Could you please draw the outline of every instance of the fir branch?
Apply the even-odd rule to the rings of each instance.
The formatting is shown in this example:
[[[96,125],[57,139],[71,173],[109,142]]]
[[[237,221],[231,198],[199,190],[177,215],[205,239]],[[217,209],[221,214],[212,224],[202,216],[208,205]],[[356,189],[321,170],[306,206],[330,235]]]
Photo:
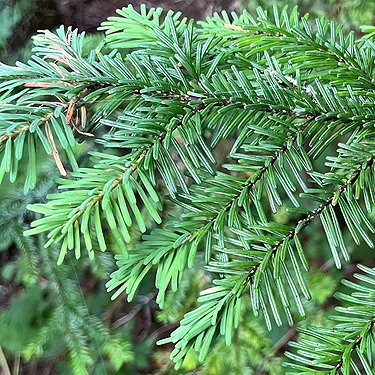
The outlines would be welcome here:
[[[372,76],[358,61],[355,57],[359,55],[359,49],[355,44],[354,35],[351,35],[351,40],[348,46],[342,46],[338,43],[346,39],[341,34],[339,42],[336,39],[338,34],[330,34],[335,36],[327,44],[325,36],[322,32],[327,24],[330,26],[333,33],[336,31],[334,23],[323,20],[318,20],[319,31],[314,34],[304,18],[301,18],[302,24],[296,23],[293,26],[296,33],[298,30],[298,37],[293,33],[289,22],[286,18],[286,14],[281,14],[284,21],[284,29],[279,25],[272,24],[266,17],[262,10],[260,10],[258,24],[249,25],[249,22],[253,22],[246,11],[243,14],[243,19],[238,24],[229,24],[217,16],[212,23],[201,22],[203,30],[211,34],[219,35],[230,40],[230,44],[234,44],[240,52],[242,47],[237,47],[236,40],[240,43],[245,38],[249,38],[254,46],[262,43],[262,51],[272,49],[272,52],[279,48],[283,49],[294,44],[297,48],[300,46],[307,46],[316,51],[336,60],[338,70],[344,64],[351,73],[356,72],[358,77],[364,78],[368,82],[372,83]]]
[[[281,147],[276,151],[274,153],[271,159],[262,167],[251,176],[243,183],[242,182],[241,188],[237,194],[233,195],[229,202],[224,205],[219,212],[218,212],[205,222],[206,223],[196,230],[183,240],[180,246],[183,246],[184,244],[193,240],[200,235],[200,233],[206,229],[210,228],[220,216],[229,211],[233,205],[243,193],[244,190],[251,191],[255,186],[266,174],[271,166],[275,164],[281,154],[287,151],[291,144],[294,144],[297,138],[299,133],[302,133],[309,124],[310,124],[311,120],[307,120],[300,126],[295,134],[291,135],[286,139]],[[265,112],[268,112],[268,109],[265,109]],[[177,205],[178,204],[178,200],[176,200]]]
[[[250,192],[253,188],[266,174],[271,166],[273,166],[278,160],[281,154],[285,153],[296,141],[300,133],[302,133],[310,123],[313,119],[309,119],[299,126],[297,132],[286,139],[281,147],[277,150],[269,161],[262,167],[246,180],[246,181],[242,186],[240,191],[235,195],[231,199],[223,208],[221,212],[217,215],[213,217],[209,220],[209,223],[214,222],[223,211],[227,212],[241,195],[246,188]]]
[[[346,347],[351,346],[349,355],[350,357],[352,353],[354,353],[356,349],[360,347],[364,339],[367,339],[361,333],[363,332],[361,332],[355,340],[353,345],[351,342],[350,344],[346,345]],[[342,354],[340,359],[337,364],[334,368],[334,374],[339,372],[342,368],[344,364],[344,355],[348,357],[348,354],[346,350],[342,350]],[[374,317],[368,324],[365,331],[368,335],[369,334],[373,333],[373,329],[375,324],[375,315]]]
[[[56,206],[53,200],[43,206],[43,205],[28,206],[29,209],[45,214],[46,218],[36,220],[31,224],[37,228],[26,231],[26,235],[36,234],[52,228],[48,221],[52,222],[54,230],[49,233],[50,239],[46,246],[50,245],[53,241],[57,242],[64,239],[58,263],[61,264],[65,256],[67,246],[72,247],[72,245],[68,245],[68,240],[75,245],[76,252],[76,256],[80,257],[80,246],[78,242],[79,235],[72,241],[72,229],[82,217],[81,228],[82,233],[84,233],[85,243],[91,257],[93,257],[91,240],[88,231],[87,224],[91,214],[91,210],[101,202],[117,188],[128,187],[131,176],[141,166],[144,159],[148,153],[152,154],[156,144],[161,142],[166,138],[167,131],[163,131],[154,136],[154,140],[144,147],[134,151],[130,155],[126,156],[126,168],[122,165],[117,165],[115,169],[111,167],[106,169],[94,169],[90,172],[78,172],[79,178],[76,185],[72,186],[73,189],[83,187],[88,191],[87,194],[82,194],[79,202],[72,207],[71,204],[67,207],[66,215],[61,213],[61,205],[59,202],[60,196],[56,200]],[[98,218],[95,219],[97,233],[100,238],[101,247],[102,251],[106,248],[102,231]],[[87,182],[93,179],[89,176],[95,176],[99,174],[103,178],[99,179],[94,189],[87,190]],[[111,215],[107,219],[113,233],[118,239],[121,242],[118,232]],[[199,102],[196,106],[190,109],[192,113],[196,113],[208,107],[208,104]],[[143,220],[139,214],[139,210],[135,208],[138,212],[136,218],[142,232],[145,231]],[[179,120],[175,122],[171,130],[172,132],[183,125],[184,115]],[[122,225],[122,233],[125,239],[125,242],[129,242],[130,238],[126,227]],[[120,212],[128,209],[124,207],[118,210],[118,218],[123,222]],[[154,218],[159,222],[160,219],[155,210]],[[95,190],[94,197],[87,199],[92,193]],[[132,199],[126,192],[126,196],[128,200]],[[121,243],[122,251],[126,251]],[[60,224],[57,226],[56,218]],[[104,175],[109,174],[107,179]],[[106,209],[102,207],[105,213]]]
[[[76,103],[88,95],[96,89],[96,85],[89,86],[83,87],[83,90],[79,92],[76,96],[72,98],[68,101],[59,105],[63,111],[73,107],[77,104]],[[8,133],[2,134],[0,137],[0,145],[6,143],[9,139],[13,139],[20,135],[23,131],[29,131],[31,123],[30,125],[25,125],[12,131]],[[37,125],[39,127],[49,122],[55,115],[55,109],[46,115],[42,117]],[[68,126],[71,118],[71,114],[67,113],[66,116],[67,120],[66,121]]]
[[[200,360],[204,358],[213,339],[219,334],[224,335],[226,344],[230,346],[233,327],[239,325],[243,292],[248,288],[255,317],[262,310],[267,327],[271,328],[271,317],[279,327],[285,319],[292,326],[294,301],[301,316],[305,315],[301,293],[309,300],[309,291],[301,267],[309,269],[298,235],[319,217],[337,268],[349,257],[335,209],[336,203],[355,242],[359,245],[359,234],[371,248],[373,243],[366,230],[375,231],[359,202],[361,195],[368,212],[375,206],[373,132],[375,120],[373,44],[370,39],[355,42],[353,33],[345,36],[335,24],[319,20],[315,31],[294,9],[290,14],[274,12],[274,22],[259,8],[257,21],[246,13],[230,22],[228,14],[217,15],[196,27],[170,11],[160,23],[161,10],[148,11],[142,6],[140,15],[129,6],[119,12],[122,18],[113,18],[103,25],[108,49],[118,47],[127,50],[123,57],[113,51],[106,55],[100,45],[86,57],[82,55],[84,35],[61,27],[56,34],[45,32],[35,38],[34,58],[16,68],[0,66],[0,94],[5,133],[0,136],[4,156],[0,168],[0,179],[9,171],[11,181],[16,181],[18,161],[22,159],[25,135],[30,160],[25,191],[36,186],[36,141],[40,140],[47,152],[52,154],[61,172],[65,174],[54,139],[53,130],[70,159],[74,159],[75,131],[87,137],[99,126],[105,126],[105,135],[97,143],[122,150],[121,156],[92,152],[99,160],[92,168],[79,168],[75,162],[69,179],[60,179],[62,192],[49,195],[47,204],[35,204],[28,208],[45,216],[33,222],[27,235],[49,232],[46,246],[62,240],[59,264],[69,249],[79,258],[82,238],[91,259],[94,255],[93,239],[103,252],[107,246],[102,217],[106,220],[119,249],[118,268],[107,285],[108,291],[117,288],[114,298],[125,290],[130,301],[148,272],[156,265],[157,302],[163,307],[167,289],[178,290],[185,269],[192,267],[201,241],[206,238],[205,250],[206,270],[222,275],[199,298],[200,306],[186,315],[180,326],[167,341],[177,343],[172,356],[179,366],[190,348],[200,351]],[[63,323],[74,336],[65,338],[77,371],[84,371],[90,361],[84,336],[89,324],[77,328],[75,323],[85,321],[82,306],[69,306],[69,284],[57,298],[68,310]],[[131,241],[129,230],[135,220],[141,232],[147,232],[144,216],[149,215],[158,225],[163,221],[158,213],[162,208],[158,188],[165,185],[171,201],[182,208],[183,219],[144,235],[141,245],[128,254],[125,244]],[[268,215],[285,202],[293,204],[287,210],[303,216],[291,226],[268,220]],[[350,325],[344,326],[355,338],[345,350],[350,354],[355,351],[365,367],[361,352],[367,342]],[[235,137],[226,165],[212,154],[212,149]],[[323,153],[336,148],[338,157],[326,156],[326,174],[313,164],[321,161]],[[346,370],[348,363],[342,354],[340,362],[334,349],[336,371]],[[301,208],[300,198],[319,203],[311,211]],[[363,329],[373,331],[373,314]],[[78,107],[81,126],[72,120]],[[310,190],[301,173],[310,174]]]
[[[372,374],[372,364],[371,348],[374,342],[373,333],[374,335],[375,313],[373,307],[373,296],[374,270],[359,264],[358,268],[364,273],[352,275],[359,281],[342,280],[343,284],[351,290],[351,294],[336,293],[335,297],[340,301],[345,302],[347,306],[335,307],[336,315],[327,317],[337,323],[333,329],[310,326],[306,328],[297,328],[298,332],[305,336],[300,341],[288,343],[291,347],[296,349],[296,352],[286,352],[286,357],[292,361],[283,364],[294,371],[289,374],[298,374],[302,371],[307,374],[327,374],[352,373],[364,373],[368,375]],[[363,371],[359,371],[358,364]]]
[[[185,266],[192,267],[195,252],[197,247],[203,236],[221,215],[229,211],[232,206],[243,192],[246,188],[250,192],[254,187],[267,172],[269,167],[276,163],[280,155],[288,150],[291,144],[295,143],[299,134],[303,132],[312,120],[310,119],[301,124],[296,133],[288,136],[280,148],[277,150],[269,161],[253,175],[248,178],[242,185],[238,193],[231,198],[231,200],[210,218],[200,223],[192,232],[187,225],[185,231],[182,225],[183,230],[182,234],[177,234],[180,229],[180,225],[172,230],[177,237],[172,237],[169,239],[170,243],[169,250],[165,253],[164,257],[158,257],[158,262],[153,261],[152,264],[157,267],[166,257],[183,252],[185,247],[189,246],[191,255],[186,260]],[[120,260],[118,264],[121,271],[118,276],[116,272],[112,275],[112,279],[107,285],[109,291],[122,284],[124,286],[129,283],[125,276],[124,268]],[[137,259],[130,262],[136,267],[143,266],[145,257],[151,261],[149,252],[144,251],[144,258],[137,255]],[[163,304],[164,291],[159,291],[158,302]],[[124,289],[121,287],[115,294],[114,298]],[[180,203],[178,199],[174,200],[178,204]],[[156,237],[160,236],[155,233]],[[144,243],[147,244],[146,238]],[[157,253],[154,254],[157,258]],[[132,298],[132,295],[127,298]]]
[[[294,238],[315,219],[326,209],[330,206],[333,206],[340,196],[351,186],[356,182],[360,175],[362,171],[372,167],[375,160],[375,156],[368,159],[364,165],[360,165],[360,167],[354,171],[344,184],[339,187],[324,203],[322,203],[311,213],[304,218],[299,220],[295,229],[291,231],[287,234],[274,246],[270,249],[271,257],[274,257],[277,251],[281,248],[285,241],[289,241]],[[248,274],[246,278],[245,283],[252,283],[255,276],[257,272],[264,272],[260,271],[262,263],[262,260],[259,264],[255,265],[252,269]]]

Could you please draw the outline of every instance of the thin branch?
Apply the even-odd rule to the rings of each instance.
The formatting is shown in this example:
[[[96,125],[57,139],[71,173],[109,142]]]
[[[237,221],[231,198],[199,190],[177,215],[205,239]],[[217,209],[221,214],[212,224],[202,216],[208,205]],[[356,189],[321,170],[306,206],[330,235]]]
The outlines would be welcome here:
[[[20,365],[20,357],[21,357],[20,353],[17,353],[15,357],[14,365],[13,367],[13,371],[14,375],[19,375]]]
[[[131,312],[123,316],[114,322],[111,326],[112,329],[117,329],[128,322],[136,316],[140,310],[141,310],[149,303],[154,299],[158,291],[154,291],[145,296],[140,299],[140,303],[138,304],[133,308],[132,308]]]

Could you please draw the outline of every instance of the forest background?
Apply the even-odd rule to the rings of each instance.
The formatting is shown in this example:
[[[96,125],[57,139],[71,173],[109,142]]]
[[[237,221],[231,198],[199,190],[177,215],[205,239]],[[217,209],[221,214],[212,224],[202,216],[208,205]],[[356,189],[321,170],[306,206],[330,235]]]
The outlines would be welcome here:
[[[156,295],[152,282],[144,282],[133,303],[127,303],[125,296],[112,301],[104,288],[111,272],[116,269],[113,254],[103,253],[92,261],[84,257],[78,261],[69,256],[62,267],[56,265],[58,249],[44,249],[40,237],[27,238],[21,235],[35,217],[25,209],[27,204],[38,201],[54,188],[53,179],[57,174],[46,157],[45,167],[39,176],[38,187],[25,198],[21,178],[16,186],[4,182],[0,188],[0,372],[5,375],[13,374],[42,375],[62,374],[122,375],[141,374],[174,375],[179,374],[223,375],[262,374],[277,375],[285,372],[281,365],[288,341],[295,339],[295,328],[281,328],[268,332],[264,321],[253,319],[250,307],[231,347],[226,347],[221,338],[213,347],[203,365],[194,354],[190,354],[179,371],[174,370],[169,357],[172,348],[168,345],[159,347],[154,344],[175,329],[185,312],[193,308],[199,291],[208,283],[210,275],[198,272],[199,264],[187,273],[180,289],[168,295],[164,311],[160,312],[155,301]],[[128,1],[112,0],[0,0],[0,61],[10,65],[17,60],[27,61],[31,47],[30,37],[40,29],[56,29],[61,23],[91,34],[87,49],[103,37],[95,31],[107,17],[115,14],[115,10],[127,5]],[[305,245],[311,266],[308,283],[312,293],[312,299],[307,306],[308,318],[302,323],[319,325],[333,308],[334,302],[331,296],[341,288],[339,279],[351,278],[357,264],[364,260],[368,266],[375,266],[370,250],[365,247],[354,255],[350,263],[341,270],[335,269],[326,239],[318,233],[313,236],[307,236],[309,243]],[[282,7],[287,2],[290,7],[297,5],[301,14],[310,13],[312,18],[325,16],[343,24],[345,30],[355,30],[360,37],[361,25],[375,25],[375,2],[366,0],[305,0],[301,1],[273,1]],[[257,5],[269,10],[272,5],[269,1],[235,0],[168,0],[162,1],[141,1],[148,7],[160,7],[182,12],[184,16],[198,20],[222,10],[241,12],[242,8],[254,13]],[[59,326],[54,328],[52,337],[43,333],[51,331],[49,324],[52,316],[59,316]],[[140,233],[133,231],[132,240],[133,245],[140,241]],[[288,225],[287,219],[278,214],[278,222]],[[308,229],[312,234],[318,229],[313,226]],[[141,2],[131,1],[136,9]],[[83,164],[88,150],[81,155]]]

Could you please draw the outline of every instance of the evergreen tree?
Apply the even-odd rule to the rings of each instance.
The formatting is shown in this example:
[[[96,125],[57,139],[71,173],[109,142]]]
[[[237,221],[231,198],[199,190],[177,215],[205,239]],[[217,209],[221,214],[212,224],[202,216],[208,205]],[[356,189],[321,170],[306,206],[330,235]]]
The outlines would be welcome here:
[[[164,15],[161,9],[135,11],[130,5],[101,25],[107,36],[93,51],[84,54],[85,35],[62,27],[55,33],[46,30],[34,37],[33,57],[26,63],[0,67],[0,108],[2,157],[0,172],[1,180],[7,173],[11,182],[16,182],[19,168],[26,169],[24,193],[29,194],[37,185],[38,152],[41,147],[52,157],[62,177],[56,180],[60,190],[47,196],[48,201],[29,205],[28,209],[40,215],[26,232],[26,236],[47,233],[46,248],[57,242],[60,248],[59,265],[71,250],[78,259],[84,250],[92,260],[95,256],[95,243],[103,252],[114,243],[122,253],[116,256],[118,268],[107,285],[114,298],[125,292],[131,301],[145,277],[154,269],[158,304],[162,310],[169,292],[178,292],[184,274],[201,255],[213,284],[201,292],[197,307],[186,313],[179,326],[170,336],[158,343],[175,343],[171,356],[178,368],[191,350],[198,352],[201,362],[205,359],[214,340],[222,335],[227,346],[231,345],[235,330],[241,330],[242,304],[250,304],[255,317],[262,316],[268,327],[290,325],[305,317],[311,293],[307,282],[310,260],[306,255],[306,238],[318,221],[328,243],[334,263],[339,270],[350,258],[350,248],[364,243],[373,248],[374,168],[374,143],[375,105],[374,97],[375,47],[372,34],[356,40],[354,32],[344,33],[341,26],[321,18],[311,23],[307,16],[300,17],[296,8],[291,11],[275,9],[270,15],[258,7],[256,17],[244,11],[241,15],[223,13],[196,24],[171,11]],[[362,273],[355,276],[358,281],[345,281],[345,286],[355,291],[336,295],[346,305],[337,308],[336,326],[303,328],[286,365],[292,374],[373,374],[375,354],[373,329],[375,318],[374,298],[375,270],[359,264]],[[91,166],[82,167],[77,159],[83,142],[90,144]],[[145,234],[139,246],[129,249],[133,227]],[[289,218],[283,222],[280,218],[281,213]]]

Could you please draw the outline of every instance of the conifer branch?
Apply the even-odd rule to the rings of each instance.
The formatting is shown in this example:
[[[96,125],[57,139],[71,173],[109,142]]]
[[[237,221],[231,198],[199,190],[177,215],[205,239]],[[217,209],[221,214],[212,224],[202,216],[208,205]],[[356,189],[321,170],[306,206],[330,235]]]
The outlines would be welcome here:
[[[362,334],[361,335],[362,331],[355,340],[353,345],[352,343],[351,343],[345,346],[346,347],[351,346],[349,356],[356,351],[356,349],[360,347],[362,342],[365,338]],[[337,364],[334,368],[335,373],[338,373],[342,368],[344,364],[344,355],[347,356],[348,354],[346,350],[342,350],[343,352],[340,359]],[[371,334],[369,335],[373,334],[373,331],[375,323],[375,316],[368,324],[366,331],[365,329],[366,335]]]
[[[276,253],[282,246],[286,240],[289,241],[293,239],[298,233],[309,225],[315,219],[326,209],[334,204],[334,201],[338,202],[337,201],[340,196],[347,190],[349,186],[353,185],[359,177],[362,171],[372,167],[375,160],[375,155],[366,161],[365,165],[362,165],[352,173],[345,183],[338,188],[324,203],[322,203],[311,213],[304,218],[299,220],[295,229],[291,231],[282,238],[270,251],[272,257],[274,257]],[[257,272],[260,272],[260,268],[263,261],[253,267],[246,278],[246,283],[252,282],[253,278]]]
[[[334,35],[335,40],[331,40],[326,44],[321,24],[317,24],[320,26],[319,33],[313,35],[311,29],[303,18],[302,26],[295,23],[294,27],[300,31],[297,38],[291,29],[287,30],[273,24],[267,19],[263,13],[258,19],[260,25],[249,25],[249,19],[245,16],[244,18],[245,22],[241,23],[241,26],[233,24],[224,23],[220,18],[216,18],[215,27],[208,28],[208,32],[217,34],[233,40],[235,44],[237,39],[242,40],[247,37],[258,37],[258,39],[251,38],[253,45],[262,42],[265,50],[275,49],[275,45],[283,48],[287,45],[308,46],[313,50],[328,56],[330,58],[334,58],[337,62],[337,68],[341,68],[345,64],[347,69],[352,72],[356,70],[358,77],[365,78],[368,82],[372,82],[372,76],[358,62],[355,57],[359,50],[353,51],[357,48],[354,41],[354,35],[351,35],[351,42],[350,47],[342,46],[336,41],[337,35]],[[331,30],[335,31],[335,24],[330,22]],[[245,36],[240,36],[238,32],[243,33]],[[280,43],[274,44],[277,39]],[[268,43],[271,47],[266,47]]]
[[[364,273],[353,275],[355,281],[342,280],[343,284],[350,289],[352,294],[336,293],[335,297],[341,302],[345,302],[346,306],[335,307],[336,315],[330,316],[329,319],[337,322],[336,327],[329,329],[311,326],[304,328],[297,328],[298,332],[304,335],[304,339],[288,344],[297,350],[284,353],[291,360],[284,366],[293,370],[290,374],[300,374],[301,370],[309,374],[336,374],[349,372],[371,374],[373,365],[371,353],[367,351],[374,343],[373,332],[375,321],[375,312],[373,308],[373,296],[374,270],[359,264],[358,268]]]
[[[0,117],[3,121],[3,133],[0,137],[3,157],[0,167],[0,181],[7,172],[12,183],[17,180],[18,161],[26,159],[22,152],[26,149],[29,161],[24,192],[36,187],[37,148],[40,143],[54,159],[61,173],[67,175],[58,152],[61,146],[71,162],[73,171],[61,181],[59,193],[49,194],[47,203],[27,206],[42,216],[32,223],[26,235],[48,232],[46,246],[61,241],[59,264],[70,249],[78,259],[81,255],[81,241],[85,245],[90,259],[94,257],[94,238],[102,251],[107,249],[107,228],[122,253],[107,288],[115,291],[113,298],[124,292],[132,299],[142,281],[152,268],[156,268],[155,286],[158,290],[157,303],[163,308],[167,290],[178,291],[185,270],[193,266],[197,252],[204,248],[205,270],[221,276],[198,298],[200,306],[187,314],[179,327],[166,342],[177,343],[172,357],[179,367],[190,348],[200,352],[199,359],[203,360],[216,336],[222,333],[228,346],[231,342],[232,330],[239,325],[244,290],[249,289],[254,316],[262,312],[267,326],[293,324],[295,307],[302,317],[306,314],[301,297],[311,298],[304,274],[310,269],[298,234],[319,217],[337,268],[350,257],[342,232],[347,228],[357,245],[361,237],[371,247],[375,246],[366,231],[375,231],[361,204],[371,213],[375,205],[374,140],[375,102],[373,92],[374,46],[370,39],[355,41],[353,34],[344,35],[338,26],[321,18],[314,29],[294,8],[291,13],[274,11],[274,22],[259,8],[257,21],[245,12],[240,16],[217,15],[196,26],[170,11],[161,22],[161,9],[148,11],[143,6],[139,14],[129,5],[103,25],[107,54],[101,45],[83,57],[84,34],[61,28],[54,34],[47,31],[35,38],[34,55],[30,61],[15,68],[0,65]],[[79,168],[75,156],[76,132],[86,137],[91,135],[101,126],[103,137],[94,141],[106,148],[105,152],[92,151],[91,155],[97,159],[92,167]],[[162,201],[158,190],[161,186],[167,190],[171,201],[183,218],[152,230],[153,222],[161,224]],[[67,338],[72,360],[79,369],[90,363],[85,341],[79,333]],[[328,355],[321,357],[321,368],[332,362],[336,372],[345,372],[352,365],[339,350],[326,348]],[[345,350],[349,356],[355,351],[365,369],[367,361],[361,357],[368,342],[355,330],[355,338],[340,336],[344,342],[352,340]],[[293,226],[272,217],[284,203],[288,214],[295,212],[302,216]],[[125,244],[131,242],[131,229],[135,223],[143,234],[141,244],[128,253]],[[222,159],[215,153],[226,140],[233,141],[229,154]],[[300,360],[309,356],[309,342],[301,342]],[[315,209],[302,209],[300,199],[308,199]],[[361,327],[368,332],[373,331],[374,317]],[[72,334],[77,324],[67,318],[64,322]],[[339,208],[347,226],[339,222],[336,212]],[[351,319],[344,329],[354,333]],[[359,304],[359,299],[348,297],[347,302]],[[119,156],[108,149],[119,149]],[[304,174],[311,176],[307,184]]]
[[[70,107],[72,111],[76,103],[82,99],[96,89],[96,85],[91,85],[93,86],[84,87],[82,91],[79,92],[76,96],[72,98],[68,101],[59,105],[62,111],[68,110]],[[9,139],[13,139],[20,135],[23,131],[29,131],[31,123],[30,125],[25,125],[12,131],[8,133],[2,134],[0,137],[0,145],[6,143]],[[45,124],[49,121],[55,116],[55,109],[46,115],[42,117],[37,125],[39,127]],[[69,126],[72,115],[71,113],[66,113],[66,118],[67,126]]]

